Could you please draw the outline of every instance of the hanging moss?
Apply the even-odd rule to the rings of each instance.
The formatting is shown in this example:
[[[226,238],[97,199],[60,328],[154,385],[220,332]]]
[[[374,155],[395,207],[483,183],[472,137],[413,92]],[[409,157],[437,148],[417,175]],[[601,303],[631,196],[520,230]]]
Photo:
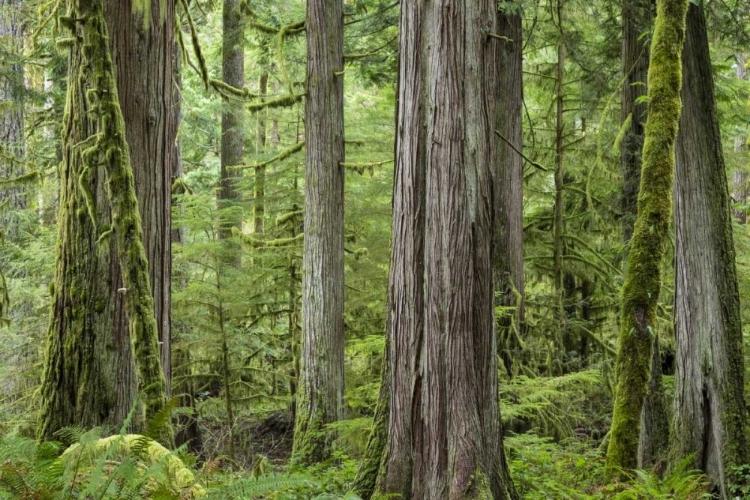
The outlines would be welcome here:
[[[661,287],[661,263],[665,250],[672,211],[672,196],[675,162],[675,145],[681,108],[680,91],[682,82],[681,57],[688,0],[659,0],[657,4],[657,17],[652,44],[648,78],[649,82],[648,96],[649,100],[643,155],[643,163],[637,215],[622,295],[623,305],[618,353],[616,363],[616,381],[614,411],[607,457],[607,469],[612,476],[636,467],[640,427],[640,417],[649,382],[653,341],[656,325],[656,310]]]
[[[125,137],[125,125],[119,102],[113,64],[109,52],[102,0],[67,0],[67,12],[75,22],[75,37],[77,41],[72,48],[82,59],[77,73],[69,76],[70,85],[64,120],[67,129],[85,130],[88,136],[77,144],[65,144],[66,154],[65,164],[75,163],[81,166],[75,187],[83,197],[94,227],[96,216],[94,197],[89,188],[88,176],[101,167],[105,173],[107,193],[112,217],[111,231],[115,238],[123,283],[123,291],[139,385],[146,420],[156,417],[166,404],[166,384],[161,367],[157,328],[147,262],[128,146]],[[56,427],[53,400],[62,397],[52,382],[43,387],[40,434],[45,437]],[[76,297],[76,291],[72,286],[67,290],[77,304],[87,304],[85,296]],[[84,309],[71,312],[74,318],[84,318],[94,312]],[[56,370],[48,356],[45,380],[54,378],[51,370]],[[159,438],[166,444],[171,444],[171,431],[167,428]],[[64,338],[66,343],[76,343],[76,335]],[[79,110],[82,95],[84,106],[90,106],[89,110]],[[61,221],[73,216],[62,212]]]

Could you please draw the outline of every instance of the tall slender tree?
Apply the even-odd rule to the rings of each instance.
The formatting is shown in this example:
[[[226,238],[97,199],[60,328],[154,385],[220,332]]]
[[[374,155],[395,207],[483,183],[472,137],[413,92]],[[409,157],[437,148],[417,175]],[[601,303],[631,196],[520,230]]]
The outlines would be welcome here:
[[[623,182],[621,204],[623,241],[627,246],[632,236],[637,210],[637,202],[642,166],[642,152],[647,112],[645,98],[647,94],[647,80],[649,57],[648,37],[644,35],[650,31],[652,0],[622,0],[622,60],[624,77],[621,94],[621,122],[625,130],[620,149],[620,160]]]
[[[523,213],[523,126],[522,120],[523,82],[522,62],[523,58],[522,19],[520,2],[507,2],[498,12],[498,34],[505,38],[498,48],[498,90],[496,120],[497,133],[501,135],[498,146],[496,194],[497,254],[494,279],[496,288],[499,292],[499,305],[516,309],[500,319],[500,354],[508,375],[513,376],[513,354],[520,346],[519,338],[522,334],[524,318]]]
[[[682,83],[681,57],[688,0],[659,0],[657,4],[657,17],[651,48],[648,78],[648,111],[643,152],[643,164],[638,200],[638,208],[625,276],[619,343],[616,359],[616,382],[613,420],[607,454],[607,466],[612,475],[636,467],[641,426],[640,421],[651,372],[652,350],[656,329],[656,308],[661,288],[661,261],[664,255],[671,216],[675,144],[681,107],[680,90]]]
[[[232,167],[241,165],[243,161],[244,143],[244,116],[243,107],[225,101],[225,106],[222,112],[221,129],[221,161],[218,199],[222,208],[227,208],[238,196],[235,180],[238,171],[232,171]],[[222,79],[224,83],[239,89],[244,88],[244,24],[240,0],[223,0],[222,18],[223,22],[222,47]],[[230,216],[226,210],[220,224],[219,236],[227,239],[231,234],[232,227],[241,225],[241,221],[238,217]],[[232,261],[237,261],[230,253],[227,257]]]
[[[728,488],[732,467],[747,462],[746,410],[744,398],[744,369],[741,314],[732,230],[732,218],[715,97],[709,46],[703,11],[699,5],[691,4],[687,18],[687,30],[683,58],[684,84],[682,90],[683,109],[676,153],[675,218],[676,235],[675,296],[676,371],[672,444],[675,462],[694,454],[693,466],[705,471],[723,500],[731,497]]]
[[[400,65],[392,249],[389,290],[386,382],[390,387],[385,443],[374,495],[398,495],[412,499],[516,498],[505,459],[499,418],[496,349],[493,310],[493,253],[492,234],[495,212],[492,188],[497,143],[493,140],[496,99],[497,40],[489,35],[497,33],[497,11],[494,1],[448,1],[424,2],[409,0],[402,3],[400,31]]]
[[[305,112],[305,138],[306,144],[303,279],[303,316],[299,385],[296,397],[296,415],[293,456],[300,462],[309,463],[326,459],[330,451],[324,425],[342,419],[344,410],[344,320],[343,316],[344,294],[344,176],[343,57],[343,0],[308,0],[306,22],[307,48],[307,94]]]

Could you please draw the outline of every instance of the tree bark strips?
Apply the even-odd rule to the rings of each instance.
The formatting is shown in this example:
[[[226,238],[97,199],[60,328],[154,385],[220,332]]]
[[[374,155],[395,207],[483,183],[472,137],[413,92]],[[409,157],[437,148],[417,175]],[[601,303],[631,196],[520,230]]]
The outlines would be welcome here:
[[[395,494],[407,499],[517,498],[505,462],[499,418],[493,284],[495,204],[493,182],[497,156],[495,134],[497,40],[488,35],[497,33],[496,5],[491,1],[474,2],[441,0],[429,3],[409,0],[402,3],[392,251],[389,286],[387,363],[384,384],[390,382],[386,441],[373,499]]]
[[[519,340],[523,333],[524,311],[523,208],[523,157],[503,140],[499,140],[498,147],[496,194],[497,254],[494,275],[495,285],[500,294],[498,301],[502,307],[515,307],[515,311],[507,313],[500,321],[500,354],[509,376],[513,376],[513,358],[520,348]],[[498,49],[498,72],[496,124],[498,132],[520,152],[523,148],[523,134],[522,111],[523,99],[522,48],[522,18],[519,4],[514,3],[498,11],[498,34],[510,40],[500,42]]]
[[[305,112],[305,139],[306,143],[303,281],[303,321],[299,388],[296,397],[296,416],[293,457],[303,463],[319,462],[329,457],[330,449],[324,425],[342,419],[344,414],[344,194],[344,107],[343,84],[343,0],[308,0],[306,22],[307,47],[307,92]]]

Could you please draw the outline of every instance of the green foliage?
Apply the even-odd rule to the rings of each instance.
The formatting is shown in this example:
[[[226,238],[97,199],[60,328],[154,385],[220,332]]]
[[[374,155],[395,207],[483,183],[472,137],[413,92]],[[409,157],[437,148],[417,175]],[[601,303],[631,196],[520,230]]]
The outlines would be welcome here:
[[[690,461],[686,460],[679,463],[675,468],[662,478],[651,472],[636,470],[629,480],[606,485],[604,456],[591,442],[574,439],[558,443],[530,434],[506,438],[513,478],[523,497],[528,500],[544,500],[552,498],[566,500],[688,500],[710,499],[705,478],[701,473],[690,469]]]
[[[545,377],[531,378],[524,376],[516,377],[500,386],[500,397],[503,421],[507,429],[520,430],[532,429],[537,434],[558,439],[567,439],[573,437],[577,432],[598,433],[601,438],[601,431],[608,423],[599,416],[606,411],[611,403],[599,371],[589,370],[573,373],[559,377]]]

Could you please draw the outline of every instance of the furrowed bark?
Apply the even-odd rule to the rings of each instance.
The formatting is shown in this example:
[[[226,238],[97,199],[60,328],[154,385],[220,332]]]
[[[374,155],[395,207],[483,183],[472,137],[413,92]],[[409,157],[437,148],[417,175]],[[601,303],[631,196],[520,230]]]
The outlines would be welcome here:
[[[672,446],[672,463],[694,454],[693,466],[704,471],[722,499],[730,498],[728,487],[732,467],[747,462],[746,410],[744,398],[744,366],[741,315],[732,230],[732,218],[713,83],[707,31],[701,7],[691,3],[687,19],[687,32],[683,56],[683,72],[685,80],[682,92],[684,106],[678,139],[675,196],[675,222],[677,234],[675,284],[675,327],[677,355]]]
[[[411,0],[402,3],[400,64],[391,274],[389,280],[388,359],[391,381],[387,440],[373,499],[395,494],[407,499],[517,498],[509,478],[503,449],[498,406],[496,346],[494,326],[493,247],[495,210],[492,184],[496,157],[495,125],[497,45],[497,16],[495,2],[441,1],[427,3]]]
[[[505,307],[516,307],[515,311],[499,319],[500,355],[509,377],[513,376],[513,356],[520,348],[519,338],[523,337],[524,307],[523,223],[523,157],[503,140],[498,139],[497,177],[495,198],[497,212],[496,216],[497,232],[496,241],[497,255],[494,272],[495,287],[500,294],[498,304]],[[512,4],[512,8],[506,7],[507,11],[498,10],[498,34],[509,39],[500,42],[498,48],[498,86],[496,124],[497,129],[519,152],[523,150],[522,106],[523,101],[522,54],[522,19],[519,4]]]

